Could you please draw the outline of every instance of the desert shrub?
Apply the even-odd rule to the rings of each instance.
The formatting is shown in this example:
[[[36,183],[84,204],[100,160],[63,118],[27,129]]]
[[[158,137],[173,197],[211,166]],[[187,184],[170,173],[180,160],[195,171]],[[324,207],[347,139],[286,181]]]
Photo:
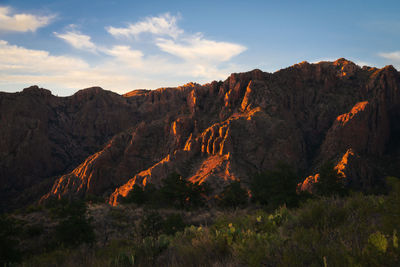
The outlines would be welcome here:
[[[105,201],[103,197],[94,195],[95,194],[87,194],[85,197],[85,202],[92,203],[90,204],[99,203],[104,203]]]
[[[394,230],[393,234],[387,235],[383,234],[379,230],[369,235],[368,242],[364,248],[363,251],[362,257],[360,261],[363,266],[399,266],[400,260],[400,251],[398,245],[397,233]]]
[[[71,216],[59,222],[55,229],[55,236],[58,244],[64,246],[69,247],[73,247],[79,245],[83,243],[87,243],[92,244],[95,239],[95,235],[93,229],[88,220],[84,217]]]
[[[297,217],[299,225],[307,228],[324,229],[337,227],[345,223],[349,215],[346,209],[342,206],[343,204],[342,202],[335,199],[323,199],[319,201],[311,201],[305,205]]]
[[[186,226],[181,215],[177,213],[175,214],[169,214],[166,218],[162,223],[162,232],[167,235],[172,235],[176,233],[178,231],[182,231],[185,227]]]
[[[396,229],[397,232],[400,232],[400,179],[395,177],[386,177],[386,181],[390,188],[389,194],[386,198],[385,203],[383,207],[384,212],[383,221],[386,232],[389,233]]]
[[[223,262],[227,259],[230,258],[231,252],[225,238],[221,235],[216,235],[215,232],[210,229],[201,227],[190,226],[185,228],[185,230],[181,232],[177,232],[173,239],[171,240],[170,245],[165,254],[164,255],[168,258],[161,258],[159,263],[168,264],[168,266],[211,266],[216,262]]]
[[[269,170],[259,174],[254,175],[251,179],[250,187],[252,196],[252,201],[259,203],[263,205],[267,205],[272,208],[276,208],[281,205],[285,204],[290,207],[296,206],[298,203],[300,197],[296,191],[299,180],[299,176],[295,173],[293,169],[286,164],[280,163],[273,170]]]
[[[87,217],[86,212],[87,210],[86,203],[82,201],[74,201],[60,200],[60,201],[51,203],[49,207],[50,213],[54,218],[58,219],[58,223],[56,226],[54,231],[55,243],[60,246],[73,247],[83,243],[87,243],[90,244],[94,242],[95,236],[93,228],[91,224],[91,220]]]
[[[135,262],[137,262],[139,266],[156,266],[155,262],[160,254],[167,249],[171,241],[171,237],[163,234],[159,235],[161,236],[156,237],[152,236],[148,236],[142,239],[141,243],[135,245],[134,247],[136,254]],[[166,265],[164,261],[162,265]]]
[[[44,232],[44,228],[43,225],[39,224],[33,224],[28,226],[23,229],[23,235],[27,238],[32,238],[38,236],[39,236]]]
[[[60,219],[65,218],[72,216],[76,216],[80,217],[85,215],[86,211],[86,204],[84,201],[76,200],[72,200],[62,199],[58,200],[52,199],[47,202],[45,207],[47,208],[52,218],[56,219]]]
[[[156,211],[151,211],[146,213],[145,213],[142,220],[140,224],[140,233],[142,237],[153,236],[157,236],[162,233],[163,223],[163,219],[160,214]]]
[[[223,206],[224,207],[237,207],[245,205],[248,201],[248,195],[246,190],[241,187],[241,183],[238,181],[234,181],[229,184],[229,185],[225,187],[223,191],[220,195],[219,205]]]
[[[125,267],[134,266],[135,264],[135,256],[134,252],[133,254],[122,252],[120,252],[117,256],[112,259],[111,262],[110,266],[115,267]]]
[[[100,262],[109,264],[101,264],[100,266],[104,265],[109,266],[107,265],[116,266],[132,266],[132,262],[135,263],[136,253],[134,248],[135,244],[132,240],[122,239],[112,239],[110,243],[103,247],[97,249],[94,255]]]
[[[12,263],[20,261],[22,256],[20,251],[18,248],[18,241],[15,237],[18,235],[19,231],[17,224],[14,220],[4,215],[0,215],[0,266],[7,266]]]
[[[28,259],[24,262],[25,266],[63,266],[69,258],[71,258],[72,251],[62,248],[64,249],[56,249],[52,251],[33,256]]]
[[[167,215],[165,219],[156,211],[150,211],[145,214],[140,224],[139,230],[142,237],[146,237],[150,236],[155,237],[159,236],[160,234],[173,235],[175,232],[183,230],[185,227],[185,223],[184,223],[181,215],[176,213]]]
[[[30,205],[25,208],[25,213],[31,213],[38,212],[43,210],[43,206],[34,204]]]

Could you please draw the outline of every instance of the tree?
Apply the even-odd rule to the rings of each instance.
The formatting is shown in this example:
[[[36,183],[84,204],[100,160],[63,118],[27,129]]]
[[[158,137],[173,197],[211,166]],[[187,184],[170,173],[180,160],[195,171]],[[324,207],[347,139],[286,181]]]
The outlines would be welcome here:
[[[168,177],[163,180],[163,185],[160,190],[162,195],[166,202],[175,206],[182,208],[185,206],[186,201],[188,197],[188,193],[189,189],[188,183],[182,176],[177,173],[173,173],[169,175],[168,176]]]
[[[128,194],[123,200],[123,203],[135,203],[140,205],[145,203],[147,201],[145,191],[144,193],[144,189],[136,184],[135,184],[132,189]]]
[[[345,187],[344,180],[338,173],[334,168],[334,163],[330,161],[325,163],[321,167],[319,172],[320,176],[317,183],[314,184],[315,191],[317,195],[324,196],[330,196],[335,195],[344,196],[347,192]]]
[[[263,205],[268,205],[274,208],[278,207],[280,205],[285,204],[288,206],[296,206],[299,200],[299,196],[296,191],[298,182],[299,182],[299,177],[289,165],[283,163],[279,163],[273,170],[268,170],[262,173],[254,175],[251,180],[250,188],[252,196],[252,200],[259,203]]]
[[[247,204],[248,199],[248,194],[246,190],[241,187],[241,183],[238,181],[234,181],[228,185],[221,194],[221,197],[220,204],[225,207],[236,207]]]
[[[95,236],[93,228],[90,222],[86,215],[87,208],[86,204],[82,201],[71,201],[61,200],[53,204],[50,211],[59,221],[55,228],[55,232],[56,244],[67,247],[73,247],[78,245],[82,243],[87,243],[92,244],[95,240]]]
[[[183,178],[182,176],[177,173],[173,173],[163,180],[163,184],[160,190],[161,195],[166,204],[172,205],[179,208],[190,207],[198,207],[204,204],[204,195],[208,194],[208,189],[207,185],[203,184],[196,183],[192,183]]]

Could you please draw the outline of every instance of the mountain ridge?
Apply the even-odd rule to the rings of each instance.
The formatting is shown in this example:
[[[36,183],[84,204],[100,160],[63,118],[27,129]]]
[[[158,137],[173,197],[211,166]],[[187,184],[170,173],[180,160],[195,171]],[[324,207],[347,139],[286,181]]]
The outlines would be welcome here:
[[[399,73],[391,65],[381,69],[359,66],[342,58],[332,62],[322,62],[315,64],[303,62],[273,73],[267,73],[257,69],[244,73],[233,73],[223,82],[216,81],[202,85],[191,83],[175,88],[162,88],[155,90],[136,90],[120,95],[95,87],[80,91],[69,97],[55,100],[47,105],[52,106],[61,106],[63,111],[52,117],[61,127],[72,127],[75,131],[60,141],[82,144],[91,139],[91,145],[85,153],[76,153],[80,159],[59,170],[60,175],[49,192],[42,199],[57,197],[81,197],[91,194],[107,198],[110,203],[116,205],[129,191],[135,183],[142,185],[148,182],[157,184],[171,172],[178,172],[191,181],[209,181],[215,193],[232,180],[247,181],[250,174],[270,168],[279,161],[284,161],[310,175],[316,172],[322,161],[333,159],[338,162],[351,148],[357,160],[357,168],[348,167],[341,171],[360,188],[365,190],[380,181],[385,174],[381,163],[374,163],[370,172],[366,166],[375,157],[387,157],[397,164],[399,154],[398,144],[392,140],[399,131],[397,124],[400,112]],[[68,124],[58,122],[64,115]],[[53,146],[58,147],[60,139]],[[396,144],[389,149],[388,144]],[[45,97],[54,98],[46,93]],[[365,179],[360,173],[365,172]],[[308,188],[306,182],[303,187]]]

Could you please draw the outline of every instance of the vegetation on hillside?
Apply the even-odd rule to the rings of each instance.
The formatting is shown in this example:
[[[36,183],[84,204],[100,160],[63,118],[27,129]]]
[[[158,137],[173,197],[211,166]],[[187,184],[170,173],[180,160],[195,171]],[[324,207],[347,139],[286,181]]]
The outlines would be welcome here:
[[[1,218],[1,248],[7,247],[9,254],[0,254],[2,266],[12,262],[22,263],[26,266],[400,266],[399,234],[400,230],[400,179],[392,177],[387,177],[388,195],[365,195],[361,193],[348,192],[340,185],[321,185],[314,197],[295,194],[297,181],[294,171],[282,164],[273,170],[255,176],[250,185],[253,194],[249,202],[247,192],[239,182],[232,183],[221,193],[217,208],[207,208],[201,199],[207,190],[196,185],[191,185],[175,174],[171,175],[161,188],[136,188],[138,195],[128,195],[126,203],[117,208],[108,207],[104,204],[97,206],[109,211],[102,215],[101,222],[109,224],[109,228],[123,234],[113,238],[99,223],[89,218],[87,206],[82,202],[54,202],[38,211],[27,211]],[[32,212],[46,214],[55,226],[40,231],[22,220]],[[25,251],[21,241],[28,236],[34,240],[44,236],[51,237],[50,241],[37,244],[43,248],[32,251]],[[336,180],[328,167],[326,173],[321,172],[321,182]],[[193,215],[202,213],[219,214],[203,220],[193,219]],[[156,203],[155,195],[170,204]]]

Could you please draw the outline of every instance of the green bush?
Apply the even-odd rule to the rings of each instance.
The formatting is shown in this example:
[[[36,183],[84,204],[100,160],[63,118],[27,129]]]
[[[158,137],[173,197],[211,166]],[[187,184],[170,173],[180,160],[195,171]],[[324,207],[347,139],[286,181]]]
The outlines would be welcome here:
[[[163,219],[159,213],[155,211],[150,211],[144,215],[140,225],[140,233],[142,237],[153,236],[157,236],[162,233],[163,223]]]
[[[176,173],[172,173],[162,181],[162,185],[158,190],[153,184],[149,183],[143,188],[135,184],[133,188],[123,200],[123,203],[135,203],[140,205],[145,204],[155,208],[163,207],[188,208],[195,208],[203,206],[205,203],[205,197],[209,190],[207,184],[192,183],[183,178],[182,176]]]
[[[185,228],[185,224],[180,214],[168,214],[165,220],[157,211],[151,211],[146,213],[145,214],[140,224],[140,233],[142,237],[152,236],[155,237],[159,236],[160,234],[173,235],[175,232],[183,230]]]
[[[84,243],[92,244],[95,240],[95,236],[93,228],[90,221],[87,217],[86,212],[87,210],[86,203],[82,201],[73,201],[61,200],[52,203],[48,206],[53,217],[58,219],[58,223],[55,228],[54,233],[55,239],[55,243],[60,246],[73,247],[78,245]]]
[[[193,184],[185,179],[180,175],[176,173],[173,173],[163,180],[163,184],[160,190],[161,195],[164,201],[169,205],[179,208],[198,207],[204,205],[204,199],[202,195],[207,193],[207,188],[205,185],[201,185],[197,183]]]
[[[85,243],[92,244],[95,240],[95,235],[92,227],[90,223],[87,219],[83,217],[71,216],[59,222],[55,229],[55,236],[58,244],[67,247],[73,247]]]
[[[247,204],[248,200],[248,195],[246,190],[241,187],[241,183],[238,181],[233,181],[226,187],[224,189],[220,196],[219,204],[224,207],[238,207]]]
[[[295,173],[293,169],[286,164],[280,163],[275,168],[253,176],[251,180],[250,186],[252,197],[252,201],[275,208],[279,207],[281,205],[285,204],[290,207],[296,206],[301,198],[296,191],[299,180],[299,176]]]
[[[185,224],[180,214],[171,214],[166,217],[166,218],[162,223],[162,232],[167,235],[172,235],[176,233],[177,231],[181,231],[185,228]]]

